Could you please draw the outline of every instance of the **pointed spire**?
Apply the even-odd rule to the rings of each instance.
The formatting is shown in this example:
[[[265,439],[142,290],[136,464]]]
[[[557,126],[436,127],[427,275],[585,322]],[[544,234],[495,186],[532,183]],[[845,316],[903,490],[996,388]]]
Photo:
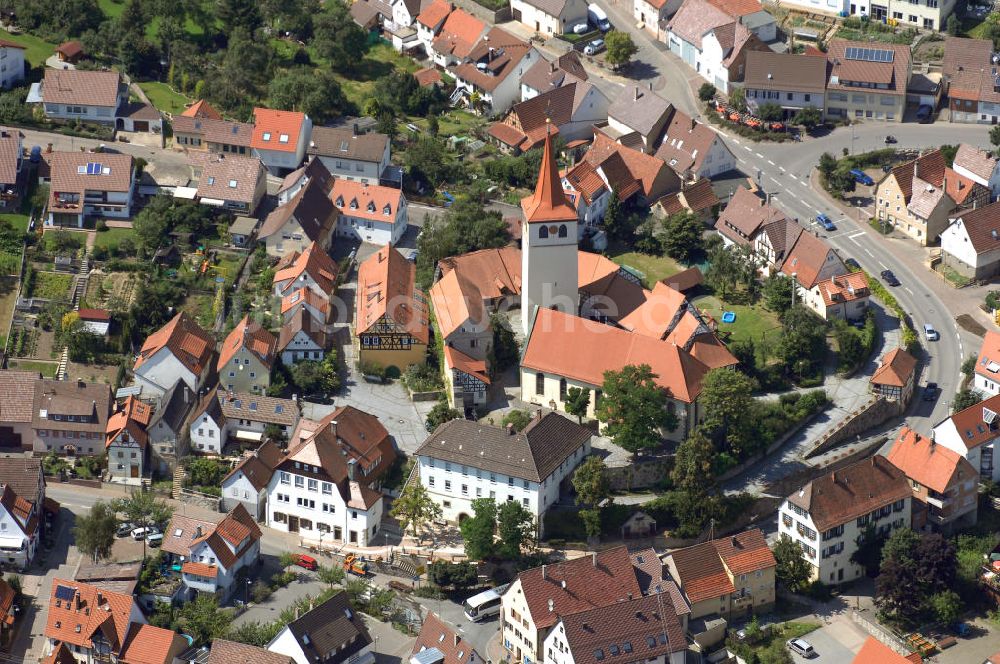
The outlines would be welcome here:
[[[522,199],[521,204],[527,223],[563,220],[577,220],[577,214],[575,210],[566,200],[552,146],[552,139],[551,122],[547,119],[546,131],[543,152],[537,184],[533,195]]]

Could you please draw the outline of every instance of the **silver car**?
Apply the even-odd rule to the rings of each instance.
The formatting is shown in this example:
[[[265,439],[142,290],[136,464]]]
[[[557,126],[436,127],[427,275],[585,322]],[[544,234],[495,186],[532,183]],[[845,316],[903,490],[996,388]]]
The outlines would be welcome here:
[[[584,49],[584,53],[591,56],[595,55],[599,53],[604,50],[605,46],[605,40],[598,38],[588,43]]]
[[[812,646],[806,640],[799,638],[788,640],[787,645],[789,649],[805,658],[810,659],[816,656],[816,652]]]

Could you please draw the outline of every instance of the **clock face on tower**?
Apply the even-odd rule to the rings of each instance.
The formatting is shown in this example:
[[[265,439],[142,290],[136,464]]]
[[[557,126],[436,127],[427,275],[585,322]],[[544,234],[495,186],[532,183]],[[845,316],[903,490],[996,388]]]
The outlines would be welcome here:
[[[557,234],[558,230],[558,226],[554,225],[550,225],[548,228],[549,234],[553,235]]]

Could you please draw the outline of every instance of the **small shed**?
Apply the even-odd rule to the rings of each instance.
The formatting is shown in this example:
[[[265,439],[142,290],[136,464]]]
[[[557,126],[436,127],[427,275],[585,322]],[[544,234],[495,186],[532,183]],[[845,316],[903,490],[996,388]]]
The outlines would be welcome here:
[[[91,309],[81,308],[77,312],[85,330],[91,333],[102,337],[107,335],[109,331],[111,318],[110,312],[104,309]]]
[[[703,282],[703,276],[701,271],[696,265],[683,271],[665,278],[660,282],[682,293],[686,293],[700,286]]]
[[[56,49],[55,53],[59,61],[70,63],[76,63],[85,56],[84,48],[81,42],[76,40],[65,42],[59,45]]]
[[[230,226],[228,231],[231,238],[232,244],[238,247],[248,247],[252,236],[256,230],[258,222],[256,218],[244,216],[238,216]]]
[[[652,537],[656,534],[656,521],[643,511],[638,511],[629,517],[621,527],[621,535],[623,539]]]

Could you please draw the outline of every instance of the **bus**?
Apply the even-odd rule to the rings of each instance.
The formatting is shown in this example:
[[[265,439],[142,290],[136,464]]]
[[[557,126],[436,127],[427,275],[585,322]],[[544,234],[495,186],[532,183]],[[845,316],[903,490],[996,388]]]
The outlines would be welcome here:
[[[477,594],[467,599],[463,604],[466,616],[470,621],[478,622],[487,618],[490,616],[499,614],[501,610],[501,597],[509,585],[502,585]]]

